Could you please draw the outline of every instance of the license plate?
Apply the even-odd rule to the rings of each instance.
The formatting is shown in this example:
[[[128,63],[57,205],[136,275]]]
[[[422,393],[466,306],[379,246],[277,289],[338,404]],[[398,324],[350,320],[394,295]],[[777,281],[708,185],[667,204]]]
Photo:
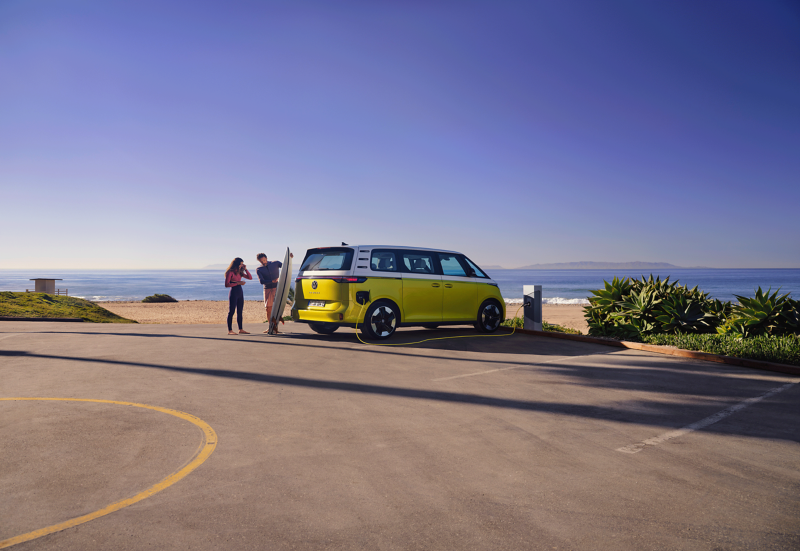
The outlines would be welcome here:
[[[325,301],[309,301],[308,305],[311,307],[324,307],[325,305]]]

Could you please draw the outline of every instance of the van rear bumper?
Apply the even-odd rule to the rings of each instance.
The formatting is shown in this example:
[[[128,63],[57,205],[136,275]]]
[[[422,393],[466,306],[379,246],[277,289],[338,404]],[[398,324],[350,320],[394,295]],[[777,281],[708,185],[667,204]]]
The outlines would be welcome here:
[[[332,310],[292,309],[291,313],[293,321],[300,322],[310,322],[333,323],[341,326],[345,321],[354,322],[349,318],[347,305],[342,305],[342,307]]]

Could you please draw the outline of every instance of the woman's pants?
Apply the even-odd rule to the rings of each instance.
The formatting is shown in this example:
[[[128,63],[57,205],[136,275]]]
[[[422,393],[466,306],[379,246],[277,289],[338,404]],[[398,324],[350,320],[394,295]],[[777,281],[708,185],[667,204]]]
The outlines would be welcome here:
[[[237,313],[237,321],[239,330],[243,330],[242,326],[243,318],[242,313],[244,301],[242,286],[235,286],[230,289],[229,298],[229,311],[227,321],[228,330],[232,331],[232,321],[235,309]]]

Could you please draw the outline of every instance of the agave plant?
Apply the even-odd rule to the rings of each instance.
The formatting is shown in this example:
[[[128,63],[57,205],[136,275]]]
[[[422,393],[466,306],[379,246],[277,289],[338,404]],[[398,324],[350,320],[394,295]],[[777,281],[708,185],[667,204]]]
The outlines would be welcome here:
[[[752,298],[735,295],[740,303],[732,308],[732,317],[742,321],[748,335],[776,335],[795,334],[800,332],[800,315],[798,311],[798,301],[792,300],[789,293],[778,296],[780,289],[770,294],[771,287],[765,292],[759,287]]]
[[[659,323],[661,332],[672,333],[682,332],[687,333],[703,333],[713,331],[713,326],[709,316],[704,309],[704,302],[699,301],[682,295],[678,295],[664,300],[661,305],[656,319]]]
[[[631,285],[629,278],[620,279],[615,276],[611,283],[604,281],[604,289],[590,291],[594,296],[588,298],[590,305],[584,308],[590,335],[607,336],[617,336],[617,332],[614,328],[617,324],[612,315],[618,311],[618,305],[630,291]]]
[[[716,328],[717,333],[723,335],[729,335],[740,339],[749,337],[751,334],[749,327],[745,322],[745,320],[738,318],[730,318]]]
[[[732,305],[730,301],[723,302],[717,299],[708,299],[705,305],[705,309],[707,316],[707,321],[715,328],[719,327],[725,324],[731,316],[732,309]]]
[[[592,335],[603,335],[627,338],[650,334],[684,332],[701,333],[712,332],[726,323],[734,316],[731,303],[710,299],[708,294],[701,291],[696,287],[689,289],[687,285],[680,285],[678,281],[671,282],[669,277],[662,279],[651,274],[648,278],[643,275],[640,279],[614,278],[611,283],[604,282],[604,289],[591,291],[594,296],[589,298],[590,304],[583,310]],[[739,324],[732,323],[724,329],[738,333]],[[793,323],[791,316],[791,310],[786,315],[787,323]]]
[[[612,314],[611,317],[618,321],[620,325],[627,325],[638,334],[646,334],[652,332],[656,325],[656,321],[654,313],[657,306],[661,301],[654,290],[645,287],[639,292],[632,291],[624,300],[618,303],[618,311]]]

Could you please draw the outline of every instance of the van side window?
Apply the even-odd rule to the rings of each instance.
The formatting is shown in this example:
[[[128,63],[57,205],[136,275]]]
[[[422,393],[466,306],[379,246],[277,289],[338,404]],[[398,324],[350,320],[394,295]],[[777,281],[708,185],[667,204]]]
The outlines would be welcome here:
[[[479,267],[466,257],[462,255],[459,255],[461,259],[465,262],[466,266],[474,272],[474,274],[470,274],[470,277],[476,277],[490,279],[488,275],[479,268]]]
[[[467,274],[465,270],[459,262],[457,256],[453,254],[437,253],[441,264],[443,275],[450,276],[467,277]]]
[[[404,271],[409,273],[428,274],[433,274],[435,273],[432,255],[423,253],[406,253],[402,253],[404,267]]]
[[[371,257],[371,269],[374,271],[383,271],[394,272],[398,271],[398,267],[395,256],[395,252],[387,251],[373,250]]]

